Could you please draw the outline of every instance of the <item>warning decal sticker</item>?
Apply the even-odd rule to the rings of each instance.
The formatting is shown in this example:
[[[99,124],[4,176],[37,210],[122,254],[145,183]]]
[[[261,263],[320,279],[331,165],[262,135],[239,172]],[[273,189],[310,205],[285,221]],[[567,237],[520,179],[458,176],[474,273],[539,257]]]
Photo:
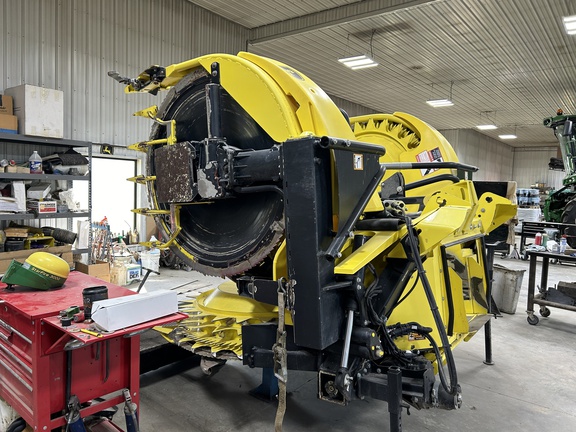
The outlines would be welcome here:
[[[424,151],[416,155],[417,162],[442,162],[443,158],[439,147],[429,150]],[[421,176],[425,176],[434,172],[438,169],[427,168],[429,169],[421,169]]]

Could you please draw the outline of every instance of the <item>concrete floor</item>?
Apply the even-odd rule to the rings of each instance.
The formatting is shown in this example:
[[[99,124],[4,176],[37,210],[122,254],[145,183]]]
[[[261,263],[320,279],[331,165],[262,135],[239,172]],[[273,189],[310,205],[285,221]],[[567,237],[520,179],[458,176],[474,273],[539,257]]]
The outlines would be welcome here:
[[[526,270],[516,313],[492,320],[494,366],[484,365],[484,337],[483,330],[468,342],[460,344],[454,351],[463,397],[463,407],[457,411],[430,410],[422,411],[411,410],[411,415],[403,414],[403,430],[408,431],[505,431],[509,432],[544,431],[576,431],[576,375],[574,371],[576,344],[576,313],[553,308],[549,318],[541,318],[537,326],[529,325],[526,320],[528,261],[504,260],[497,257],[494,262],[516,270]],[[248,395],[248,391],[260,383],[261,371],[242,366],[240,362],[230,362],[213,377],[206,377],[198,367],[190,369],[185,362],[144,374],[141,379],[140,428],[143,432],[159,431],[242,432],[273,431],[276,405],[258,400]],[[389,431],[387,404],[376,400],[354,401],[345,408],[316,399],[316,374],[290,371],[288,386],[289,395],[283,431]],[[197,273],[161,268],[161,275],[150,278],[146,284],[147,290],[179,287],[180,292],[192,289],[182,295],[191,295],[197,286],[201,291],[218,283],[221,279],[205,277]],[[549,286],[553,286],[557,281],[576,281],[576,267],[571,265],[550,265]]]

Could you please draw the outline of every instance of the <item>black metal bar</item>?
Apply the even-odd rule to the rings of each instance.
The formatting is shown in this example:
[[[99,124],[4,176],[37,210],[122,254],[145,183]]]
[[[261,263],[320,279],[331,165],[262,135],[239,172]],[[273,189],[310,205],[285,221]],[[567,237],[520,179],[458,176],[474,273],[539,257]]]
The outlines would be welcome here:
[[[414,189],[441,181],[446,181],[446,180],[454,182],[452,183],[457,183],[461,180],[458,177],[450,174],[444,174],[432,177],[431,177],[410,183],[405,185],[404,188],[405,191]]]
[[[541,276],[540,287],[540,291],[546,291],[547,289],[548,279],[549,261],[549,257],[547,256],[542,256],[542,265]]]
[[[534,310],[534,303],[535,283],[536,271],[537,259],[537,255],[533,254],[534,253],[529,253],[530,258],[529,273],[528,293],[527,304],[527,311],[530,317]]]
[[[536,304],[544,306],[549,306],[553,307],[570,311],[576,311],[576,306],[566,305],[561,303],[548,301],[538,298],[538,295],[535,295],[533,303]]]
[[[326,252],[326,257],[332,261],[340,255],[340,251],[346,240],[348,238],[353,226],[355,225],[378,186],[379,186],[386,169],[382,164],[380,168],[367,186],[364,192],[357,203],[349,217],[332,241]]]
[[[323,287],[322,286],[322,291],[328,291],[349,288],[352,286],[352,281],[345,281],[341,282],[337,282],[329,284]]]
[[[215,138],[222,137],[221,112],[221,96],[220,75],[219,64],[215,61],[211,66],[211,82],[205,86],[206,96],[206,104],[208,124],[208,138]]]
[[[409,261],[405,266],[401,274],[382,307],[378,310],[379,316],[385,315],[383,316],[389,317],[392,312],[398,303],[401,295],[404,291],[411,277],[415,270],[416,266],[414,262]]]
[[[450,279],[449,269],[447,260],[446,247],[441,245],[441,256],[443,269],[443,273],[446,290],[446,298],[448,306],[448,315],[447,334],[452,337],[454,325],[454,305],[451,286]]]
[[[354,152],[367,153],[382,155],[385,155],[386,151],[384,147],[378,145],[365,143],[363,142],[343,139],[325,136],[322,136],[319,143],[321,147],[330,149]]]
[[[402,377],[400,369],[397,367],[390,367],[387,373],[389,394],[388,401],[388,409],[390,420],[390,432],[401,432],[402,430],[401,416],[402,382]]]
[[[255,186],[235,187],[233,190],[238,193],[252,193],[271,192],[275,192],[283,196],[283,190],[277,186],[271,185],[259,185]]]
[[[490,247],[486,248],[484,238],[481,238],[482,259],[484,260],[484,265],[486,284],[486,297],[488,314],[492,314],[492,281],[493,273],[494,247]],[[492,352],[491,317],[490,317],[484,326],[485,342],[485,357],[484,364],[489,365],[493,365]]]
[[[458,169],[469,172],[474,172],[478,171],[478,167],[473,166],[456,162],[416,162],[412,163],[408,162],[399,162],[397,163],[385,163],[383,164],[387,169],[392,170],[417,169],[440,169],[444,168],[451,169]]]

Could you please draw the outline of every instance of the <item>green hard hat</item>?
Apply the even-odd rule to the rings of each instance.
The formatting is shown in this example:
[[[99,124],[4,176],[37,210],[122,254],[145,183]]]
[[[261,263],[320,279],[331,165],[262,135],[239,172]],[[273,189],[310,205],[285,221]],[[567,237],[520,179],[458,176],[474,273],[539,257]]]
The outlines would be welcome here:
[[[46,290],[53,288],[61,287],[67,279],[70,270],[67,262],[58,256],[45,252],[37,252],[30,255],[23,264],[13,259],[2,279],[2,282],[10,286],[17,285],[39,289]]]

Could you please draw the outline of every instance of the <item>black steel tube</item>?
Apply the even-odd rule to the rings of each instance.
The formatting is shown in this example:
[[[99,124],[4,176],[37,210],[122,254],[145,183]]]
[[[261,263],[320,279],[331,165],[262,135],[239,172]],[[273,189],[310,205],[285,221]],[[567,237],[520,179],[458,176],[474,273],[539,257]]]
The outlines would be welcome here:
[[[276,192],[283,196],[283,190],[277,186],[271,185],[260,185],[258,186],[235,187],[233,190],[238,193],[251,193],[272,192]]]
[[[405,191],[410,190],[430,184],[446,180],[454,182],[452,183],[457,183],[461,180],[458,177],[450,174],[444,174],[424,179],[407,184],[403,187]]]
[[[478,171],[478,167],[457,162],[417,162],[413,163],[407,162],[400,162],[398,163],[384,163],[387,169],[393,170],[416,169],[440,169],[444,168],[449,169],[459,169],[464,171],[473,172]]]
[[[348,218],[331,243],[326,252],[326,257],[331,260],[335,259],[340,255],[340,251],[353,227],[358,220],[376,189],[379,186],[386,169],[382,164],[380,168],[368,185]]]
[[[387,373],[388,401],[387,399],[390,424],[390,432],[401,432],[402,430],[401,416],[402,412],[401,404],[402,396],[402,379],[401,370],[397,367],[390,367]]]
[[[274,146],[269,149],[240,152],[233,156],[232,165],[234,186],[248,186],[257,183],[263,183],[279,182],[281,179],[281,152],[278,147]]]
[[[389,317],[392,312],[398,303],[401,295],[404,291],[416,267],[416,264],[410,260],[406,266],[398,279],[384,305],[377,311],[380,317],[383,315]]]
[[[376,219],[364,219],[360,221],[356,224],[356,230],[364,230],[387,231],[398,231],[400,228],[400,220],[391,218],[380,218]]]
[[[492,314],[492,288],[493,266],[494,254],[495,250],[494,247],[489,247],[486,254],[486,246],[484,237],[480,239],[482,251],[482,258],[484,261],[486,285],[486,290],[487,308],[488,314]],[[485,344],[485,357],[484,364],[490,365],[494,364],[492,357],[492,346],[491,323],[491,316],[484,326]]]
[[[447,259],[446,247],[441,245],[440,251],[441,249],[442,267],[443,274],[446,290],[446,298],[448,306],[448,315],[447,334],[452,337],[454,325],[454,305],[450,280],[450,276],[448,264]]]
[[[384,147],[378,145],[365,143],[363,142],[343,139],[325,136],[322,136],[319,143],[321,147],[330,149],[354,152],[377,154],[381,156],[385,155],[386,151]]]
[[[221,116],[221,94],[220,77],[219,64],[215,61],[211,66],[211,83],[207,84],[205,88],[206,96],[206,103],[208,127],[208,138],[215,138],[222,137]]]
[[[322,286],[322,291],[326,292],[327,291],[337,290],[340,289],[349,288],[351,287],[353,282],[351,281],[345,281],[341,282],[335,282],[330,284],[323,287]]]

